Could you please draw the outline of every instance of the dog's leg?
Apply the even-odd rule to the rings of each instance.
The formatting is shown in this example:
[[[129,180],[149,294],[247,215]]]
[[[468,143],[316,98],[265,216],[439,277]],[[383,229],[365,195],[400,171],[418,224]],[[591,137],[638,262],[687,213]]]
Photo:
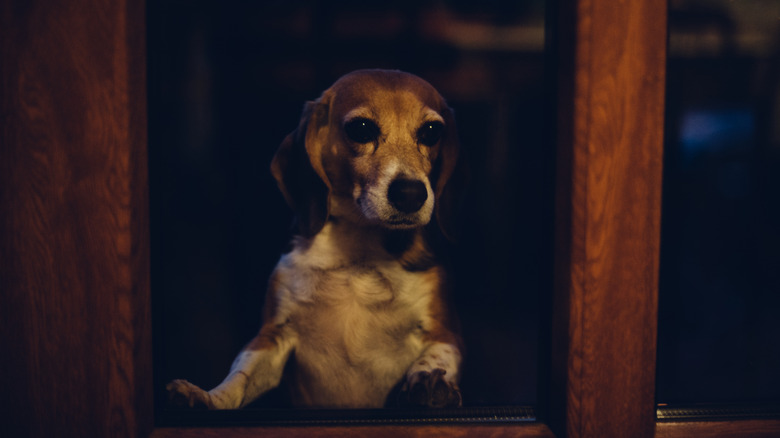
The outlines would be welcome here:
[[[401,403],[420,406],[439,407],[458,407],[462,405],[462,398],[457,383],[461,357],[461,353],[455,344],[444,342],[432,342],[423,352],[407,371],[406,380],[401,393]]]
[[[278,385],[288,358],[294,347],[294,337],[288,333],[283,325],[268,325],[263,327],[257,337],[253,339],[235,359],[228,375],[219,385],[208,392],[185,380],[174,380],[166,386],[171,404],[193,407],[205,407],[211,409],[235,409],[246,406],[262,394]]]

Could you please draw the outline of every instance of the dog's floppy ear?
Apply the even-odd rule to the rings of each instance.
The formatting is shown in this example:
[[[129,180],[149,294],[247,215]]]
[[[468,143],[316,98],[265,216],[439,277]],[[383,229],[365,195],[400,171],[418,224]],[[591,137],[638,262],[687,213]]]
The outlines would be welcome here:
[[[453,111],[443,104],[441,114],[445,120],[445,130],[441,140],[441,148],[437,162],[435,193],[436,198],[435,209],[436,220],[442,232],[447,239],[456,240],[459,228],[457,221],[459,216],[458,211],[467,179],[467,170],[462,152],[459,144]]]
[[[322,145],[321,136],[326,135],[328,114],[328,106],[323,98],[305,105],[299,126],[284,139],[271,163],[271,171],[288,204],[294,210],[299,233],[305,237],[312,237],[322,229],[327,221],[330,185],[324,170],[322,160]]]

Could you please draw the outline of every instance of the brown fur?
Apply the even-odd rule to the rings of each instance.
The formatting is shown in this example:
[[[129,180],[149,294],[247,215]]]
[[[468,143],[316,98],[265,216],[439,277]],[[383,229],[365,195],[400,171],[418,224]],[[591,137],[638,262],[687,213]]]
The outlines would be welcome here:
[[[203,404],[213,409],[242,407],[278,384],[285,369],[290,373],[291,397],[295,405],[334,407],[378,407],[384,405],[393,387],[402,383],[400,402],[431,406],[457,406],[462,402],[458,386],[461,342],[445,299],[447,283],[446,273],[426,238],[431,232],[451,236],[453,200],[462,176],[454,120],[442,97],[424,80],[399,71],[360,71],[344,76],[314,102],[307,103],[298,128],[284,139],[270,167],[283,195],[296,214],[299,236],[294,239],[292,252],[283,256],[270,279],[261,332],[237,357],[227,378],[217,387],[207,392],[181,379],[167,385],[172,398],[187,405]],[[377,133],[359,141],[346,130],[349,123],[355,121],[374,123]],[[443,126],[440,137],[423,141],[420,132],[433,125]],[[390,190],[398,185],[415,186],[404,192]],[[401,207],[400,202],[414,202],[414,207]]]

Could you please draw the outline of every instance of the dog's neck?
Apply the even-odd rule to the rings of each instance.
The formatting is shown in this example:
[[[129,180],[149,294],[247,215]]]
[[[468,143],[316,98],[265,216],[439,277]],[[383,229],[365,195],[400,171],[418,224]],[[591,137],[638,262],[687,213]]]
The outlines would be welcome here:
[[[404,230],[392,230],[376,225],[356,224],[352,222],[335,218],[331,218],[317,235],[309,239],[296,240],[295,245],[306,249],[316,255],[323,265],[337,266],[341,265],[370,264],[393,262],[400,263],[407,271],[424,271],[436,265],[435,258],[426,244],[423,234],[423,230],[419,228]]]

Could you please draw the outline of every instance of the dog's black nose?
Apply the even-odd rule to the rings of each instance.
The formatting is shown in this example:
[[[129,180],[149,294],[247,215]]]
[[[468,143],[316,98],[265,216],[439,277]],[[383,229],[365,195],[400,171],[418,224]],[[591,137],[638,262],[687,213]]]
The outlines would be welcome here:
[[[393,180],[388,189],[388,198],[392,205],[398,210],[404,213],[412,213],[418,211],[423,205],[427,199],[428,195],[426,186],[422,181],[409,179],[399,179]]]

